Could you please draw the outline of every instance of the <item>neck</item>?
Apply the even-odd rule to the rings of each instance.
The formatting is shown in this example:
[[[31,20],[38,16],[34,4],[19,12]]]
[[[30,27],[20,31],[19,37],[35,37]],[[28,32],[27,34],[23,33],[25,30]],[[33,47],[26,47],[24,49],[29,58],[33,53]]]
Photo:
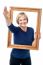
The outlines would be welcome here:
[[[26,32],[27,31],[27,27],[20,27],[22,30]]]

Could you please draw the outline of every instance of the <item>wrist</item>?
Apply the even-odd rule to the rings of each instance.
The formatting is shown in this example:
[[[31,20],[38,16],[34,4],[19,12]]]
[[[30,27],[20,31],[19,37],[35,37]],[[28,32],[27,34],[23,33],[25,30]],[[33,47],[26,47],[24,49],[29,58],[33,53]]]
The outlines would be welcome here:
[[[9,26],[13,23],[7,23],[7,26]]]

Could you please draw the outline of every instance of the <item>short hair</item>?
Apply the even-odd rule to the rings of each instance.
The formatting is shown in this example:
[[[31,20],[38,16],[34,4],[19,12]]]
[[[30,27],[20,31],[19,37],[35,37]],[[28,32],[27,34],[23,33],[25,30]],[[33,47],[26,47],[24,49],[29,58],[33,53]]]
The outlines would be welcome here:
[[[22,12],[18,14],[16,18],[16,21],[19,25],[19,18],[23,15],[26,17],[27,21],[28,24],[28,19],[27,15],[23,12]]]

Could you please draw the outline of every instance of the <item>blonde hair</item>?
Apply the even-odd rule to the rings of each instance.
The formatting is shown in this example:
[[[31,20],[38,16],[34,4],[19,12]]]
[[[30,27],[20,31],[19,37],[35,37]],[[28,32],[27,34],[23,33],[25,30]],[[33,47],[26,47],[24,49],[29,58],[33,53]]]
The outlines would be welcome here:
[[[24,15],[26,18],[26,19],[28,23],[28,18],[26,14],[23,12],[22,12],[18,14],[16,18],[16,21],[19,25],[19,18]]]

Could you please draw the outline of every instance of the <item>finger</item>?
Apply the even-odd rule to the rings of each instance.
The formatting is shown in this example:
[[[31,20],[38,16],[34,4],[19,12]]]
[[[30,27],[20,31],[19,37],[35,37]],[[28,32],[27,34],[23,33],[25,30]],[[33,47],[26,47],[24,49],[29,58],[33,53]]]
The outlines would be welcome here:
[[[7,8],[6,6],[4,9],[3,15],[4,13],[5,18],[7,19],[9,15],[9,11],[8,13]]]
[[[7,11],[7,7],[6,8],[5,6],[4,11]]]
[[[8,7],[5,7],[4,10],[3,14],[4,14],[5,17],[8,13],[7,8]]]
[[[4,12],[4,14],[7,13],[7,7],[5,7],[4,10],[3,14]]]

